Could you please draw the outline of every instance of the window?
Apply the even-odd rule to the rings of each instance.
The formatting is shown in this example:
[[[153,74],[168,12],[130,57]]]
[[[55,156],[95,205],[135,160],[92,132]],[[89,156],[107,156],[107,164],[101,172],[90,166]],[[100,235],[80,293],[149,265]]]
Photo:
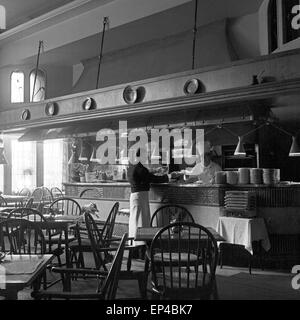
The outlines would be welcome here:
[[[39,69],[38,68],[37,73],[35,70],[31,71],[30,76],[30,102],[36,102],[41,101],[45,99],[46,81],[46,77],[45,72]]]
[[[57,187],[62,188],[62,183],[64,179],[64,167],[65,159],[64,144],[63,140],[56,139],[54,140],[46,140],[42,143],[44,143],[44,186],[49,188],[53,187]]]
[[[24,73],[20,71],[16,71],[11,73],[11,103],[23,103],[24,101]]]
[[[36,142],[20,142],[16,139],[13,139],[11,144],[12,150],[11,149],[12,155],[12,191],[17,192],[21,189],[26,187],[33,190],[36,186]]]
[[[4,192],[4,166],[2,165],[0,165],[0,190],[3,194]]]

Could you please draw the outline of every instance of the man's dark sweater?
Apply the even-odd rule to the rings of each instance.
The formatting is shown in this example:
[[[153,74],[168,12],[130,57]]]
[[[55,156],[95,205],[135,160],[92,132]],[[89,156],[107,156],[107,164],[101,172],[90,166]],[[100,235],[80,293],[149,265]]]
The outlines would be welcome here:
[[[131,187],[131,192],[133,193],[143,191],[149,191],[150,187],[150,183],[162,183],[167,182],[169,181],[168,176],[169,175],[157,176],[149,172],[150,171],[139,162],[138,164],[134,165],[130,165],[128,169],[128,179],[130,183]]]

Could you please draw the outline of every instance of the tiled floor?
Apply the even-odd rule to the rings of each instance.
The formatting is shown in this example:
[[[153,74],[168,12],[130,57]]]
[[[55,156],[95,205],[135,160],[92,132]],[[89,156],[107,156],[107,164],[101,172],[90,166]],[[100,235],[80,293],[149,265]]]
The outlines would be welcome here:
[[[258,270],[253,270],[252,274],[250,275],[247,268],[242,268],[224,267],[217,270],[217,281],[219,297],[222,300],[300,300],[300,291],[293,290],[291,284],[292,275],[287,272],[282,272],[271,270],[264,271]],[[131,280],[120,280],[117,297],[123,299],[121,298],[139,299],[139,293],[137,281]],[[97,285],[94,279],[93,279],[74,282],[74,288],[80,288],[80,291],[88,290],[90,291],[95,289]],[[31,299],[30,294],[30,289],[27,289],[19,293],[19,299]],[[133,265],[135,269],[139,270],[143,269],[144,260],[136,260]],[[126,257],[123,261],[126,262]]]

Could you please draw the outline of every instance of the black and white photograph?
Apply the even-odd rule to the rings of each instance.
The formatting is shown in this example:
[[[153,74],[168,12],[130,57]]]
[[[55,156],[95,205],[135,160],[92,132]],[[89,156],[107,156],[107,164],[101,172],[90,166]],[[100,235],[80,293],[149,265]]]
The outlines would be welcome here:
[[[125,318],[196,317],[200,306],[197,300],[300,300],[300,0],[0,0],[0,300],[20,301],[61,300],[98,301],[100,315],[112,319]]]

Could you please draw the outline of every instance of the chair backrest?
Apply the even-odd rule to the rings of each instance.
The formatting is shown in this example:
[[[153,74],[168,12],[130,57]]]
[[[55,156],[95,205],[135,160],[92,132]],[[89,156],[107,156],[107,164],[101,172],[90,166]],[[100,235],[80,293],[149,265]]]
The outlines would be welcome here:
[[[109,247],[109,241],[112,237],[115,221],[116,215],[118,211],[119,204],[120,203],[116,202],[111,210],[109,215],[102,229],[100,230],[91,214],[87,212],[84,215],[86,227],[88,235],[90,241],[95,263],[96,269],[100,269],[102,266],[105,271],[106,269],[105,263],[109,260],[109,253],[107,252],[103,253],[99,252],[98,248],[102,248]]]
[[[165,205],[157,209],[152,215],[150,225],[153,227],[162,227],[170,224],[176,222],[194,222],[194,220],[190,212],[185,208],[183,206],[177,205],[171,204],[173,205]]]
[[[5,199],[0,195],[0,207],[4,207],[8,205]]]
[[[7,217],[9,219],[25,219],[34,222],[46,222],[46,220],[42,214],[38,211],[36,209],[23,207],[24,208],[17,208],[11,211]]]
[[[25,219],[6,219],[0,223],[0,232],[1,244],[3,240],[4,235],[8,237],[9,243],[9,249],[7,248],[10,253],[17,254],[45,254],[46,250],[46,244],[44,236],[42,230],[38,227],[36,223],[30,221]]]
[[[74,215],[78,216],[81,215],[81,208],[78,202],[75,200],[71,198],[67,197],[62,197],[55,200],[51,203],[49,208],[53,213],[67,215]]]
[[[100,270],[102,266],[105,270],[105,266],[104,259],[105,261],[105,256],[99,252],[98,248],[103,248],[104,246],[102,235],[102,234],[93,218],[91,214],[85,211],[84,216],[85,222],[88,235],[91,245],[92,252],[94,257],[95,265],[96,269]]]
[[[87,188],[81,191],[79,195],[80,198],[84,198],[83,197],[95,199],[96,198],[102,198],[103,196],[103,195],[99,189],[94,187],[95,188]]]
[[[119,276],[121,269],[123,257],[125,246],[127,239],[127,233],[125,233],[122,238],[118,248],[115,255],[110,269],[107,276],[103,282],[100,288],[98,288],[98,292],[102,293],[105,300],[115,300],[118,284]]]
[[[22,188],[18,193],[19,196],[24,196],[29,197],[31,194],[31,190],[28,188]]]
[[[33,198],[34,202],[38,202],[42,201],[43,197],[43,189],[40,187],[36,188],[35,188],[32,193],[31,196]]]
[[[102,236],[104,243],[106,240],[110,240],[112,238],[115,225],[115,222],[116,218],[119,208],[119,202],[116,202],[113,206],[106,220],[102,229]],[[107,245],[106,242],[105,245]]]
[[[26,202],[24,206],[24,207],[29,208],[33,208],[33,202],[34,200],[31,196]]]
[[[52,196],[53,200],[55,200],[59,198],[63,197],[63,194],[61,190],[57,187],[52,187],[50,191],[51,191]]]
[[[177,222],[164,227],[158,231],[153,240],[151,245],[150,252],[152,279],[155,291],[160,293],[163,298],[179,299],[183,297],[188,298],[197,298],[197,296],[207,295],[207,291],[212,290],[212,284],[215,279],[215,275],[218,258],[218,247],[215,239],[208,229],[202,226],[191,222]]]

